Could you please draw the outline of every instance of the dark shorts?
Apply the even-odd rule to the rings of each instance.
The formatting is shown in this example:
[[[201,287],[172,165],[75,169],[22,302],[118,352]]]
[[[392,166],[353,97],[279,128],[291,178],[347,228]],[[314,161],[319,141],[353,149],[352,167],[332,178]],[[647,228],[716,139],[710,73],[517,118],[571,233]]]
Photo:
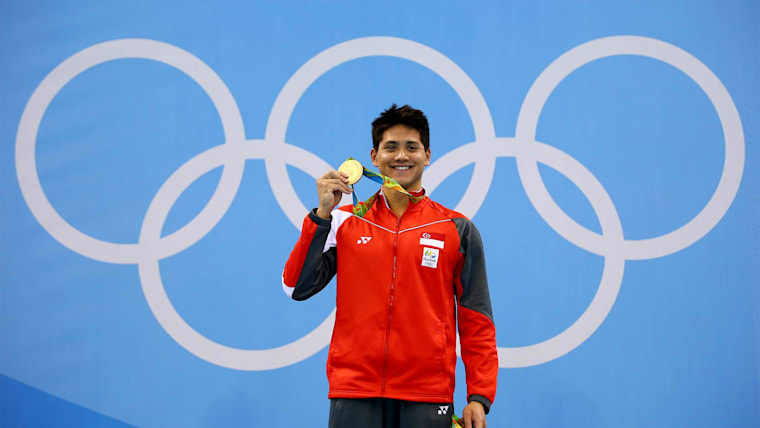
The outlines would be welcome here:
[[[347,398],[333,398],[330,402],[329,428],[451,428],[451,418],[454,413],[453,403],[427,403],[406,401],[383,398],[351,399]]]

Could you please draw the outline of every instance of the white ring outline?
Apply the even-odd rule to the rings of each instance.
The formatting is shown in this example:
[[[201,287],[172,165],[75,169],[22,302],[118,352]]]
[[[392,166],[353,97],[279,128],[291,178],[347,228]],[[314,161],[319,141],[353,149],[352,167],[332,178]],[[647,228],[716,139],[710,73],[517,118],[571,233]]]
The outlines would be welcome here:
[[[99,240],[83,233],[64,220],[51,205],[42,188],[36,168],[35,150],[37,134],[44,114],[52,100],[65,85],[80,74],[92,67],[112,60],[134,58],[154,60],[171,66],[187,74],[207,93],[220,115],[226,142],[239,142],[245,139],[242,119],[232,94],[216,73],[196,57],[180,48],[161,42],[143,39],[121,39],[98,44],[85,49],[69,57],[50,72],[35,90],[27,104],[19,124],[16,143],[16,172],[22,194],[28,206],[39,223],[52,237],[71,250],[89,258],[109,263],[126,264],[137,263],[145,249],[136,244],[121,244]],[[224,167],[218,186],[208,203],[194,219],[180,229],[162,239],[157,248],[150,250],[157,256],[164,258],[183,250],[205,236],[224,214],[234,198],[242,178],[245,161],[235,160]]]
[[[625,241],[625,255],[627,260],[639,260],[657,258],[677,252],[702,238],[721,220],[734,200],[742,178],[745,156],[745,145],[742,124],[736,107],[724,86],[709,68],[689,53],[675,46],[659,40],[637,36],[614,36],[589,41],[570,50],[555,60],[541,73],[528,92],[519,113],[516,128],[516,138],[526,141],[534,141],[539,117],[549,96],[564,78],[577,69],[595,60],[611,56],[630,55],[649,57],[673,66],[691,78],[706,94],[718,113],[725,140],[725,156],[723,170],[718,186],[705,207],[688,223],[669,233],[655,238]],[[535,162],[517,158],[517,164],[519,176],[529,198],[541,217],[558,233],[570,242],[592,253],[604,255],[604,241],[600,235],[578,224],[559,207],[546,189]]]
[[[269,370],[284,367],[301,361],[320,351],[329,343],[335,319],[335,309],[314,329],[301,338],[282,346],[261,350],[249,350],[229,347],[208,339],[190,326],[178,313],[167,296],[161,279],[158,259],[147,253],[139,263],[138,268],[143,291],[153,314],[169,336],[189,352],[204,360],[223,367],[241,370]],[[182,193],[196,180],[209,171],[236,159],[262,159],[272,150],[260,140],[250,140],[241,144],[230,143],[211,148],[191,159],[171,175],[158,191],[146,214],[140,234],[140,246],[150,249],[160,241],[160,233],[171,208]],[[284,144],[281,148],[290,160],[307,166],[303,170],[317,179],[330,166],[312,153],[293,145]]]
[[[670,64],[667,56],[659,57],[648,54],[647,49],[658,48],[670,54],[674,52],[681,54],[681,59],[685,58],[687,64],[696,65],[699,72],[696,77],[676,65],[700,85],[716,107],[722,124],[726,141],[726,160],[724,164],[724,172],[715,194],[703,211],[685,226],[660,238],[672,236],[681,229],[680,236],[693,229],[702,234],[680,247],[672,250],[676,246],[672,245],[670,252],[677,251],[697,241],[719,222],[734,199],[742,173],[744,157],[743,132],[736,108],[724,87],[711,71],[694,57],[678,48],[657,40],[633,36],[619,36],[594,40],[572,49],[552,63],[539,77],[529,92],[520,111],[515,139],[493,137],[494,141],[498,140],[503,143],[496,152],[509,157],[513,149],[516,157],[521,180],[525,186],[524,173],[530,175],[533,168],[538,171],[536,162],[543,162],[562,173],[561,169],[571,168],[571,176],[566,175],[587,197],[598,214],[597,208],[603,208],[602,215],[598,215],[604,233],[601,237],[594,233],[593,246],[587,248],[570,239],[563,227],[580,227],[561,210],[549,195],[538,175],[539,190],[525,188],[532,203],[541,216],[553,229],[570,242],[593,253],[605,256],[605,265],[602,282],[592,302],[582,316],[567,329],[552,338],[540,343],[524,347],[508,348],[499,348],[500,367],[521,367],[539,364],[557,358],[575,348],[588,338],[601,324],[614,303],[621,282],[625,259],[618,250],[621,246],[630,243],[622,239],[622,228],[611,200],[601,185],[592,174],[570,156],[550,146],[533,141],[533,138],[526,138],[526,130],[532,123],[534,137],[537,120],[544,103],[556,85],[571,72],[586,63],[577,64],[572,70],[563,75],[555,69],[562,65],[562,61],[579,62],[572,54],[581,54],[581,60],[586,56],[587,62],[608,56],[626,54],[649,56]],[[90,61],[84,53],[95,51],[96,49],[128,42],[159,47],[165,52],[166,48],[179,56],[186,56],[183,60],[197,61],[212,77],[211,82],[221,84],[214,89],[223,88],[222,94],[226,104],[221,102],[201,84],[203,80],[191,75],[193,79],[200,84],[213,100],[222,119],[223,124],[227,124],[228,118],[222,107],[234,107],[235,118],[240,124],[238,139],[230,137],[229,128],[225,126],[226,145],[210,149],[189,161],[174,173],[172,177],[180,177],[182,170],[188,178],[191,174],[186,165],[197,163],[214,168],[220,165],[225,166],[220,182],[214,195],[198,216],[173,235],[183,237],[174,242],[190,242],[187,246],[191,245],[207,233],[225,213],[239,186],[244,161],[241,157],[257,157],[261,148],[251,144],[239,145],[234,143],[242,141],[242,124],[236,104],[220,79],[199,60],[186,52],[167,44],[148,40],[130,39],[103,43],[84,50],[66,60],[50,73],[35,91],[26,108],[19,127],[16,158],[19,181],[25,199],[36,218],[52,236],[74,251],[97,260],[119,263],[136,262],[128,259],[134,256],[134,244],[116,244],[95,240],[73,228],[60,218],[44,196],[36,172],[34,161],[34,147],[37,130],[43,114],[52,99],[65,84],[82,71],[99,63],[93,63],[73,75],[63,65],[76,68],[75,57],[84,62]],[[257,355],[262,356],[272,351],[283,350],[298,343],[310,343],[318,347],[317,351],[328,343],[320,345],[314,341],[318,337],[313,333],[331,326],[334,319],[334,311],[313,331],[303,338],[282,347],[261,351],[248,351],[225,347],[207,339],[188,326],[174,310],[165,294],[162,284],[159,289],[149,284],[160,284],[160,275],[158,271],[158,259],[169,256],[187,247],[178,250],[165,244],[172,235],[160,239],[160,226],[173,203],[168,204],[159,202],[159,195],[165,196],[173,194],[175,200],[193,181],[184,186],[178,183],[176,188],[167,187],[167,183],[179,180],[170,178],[162,187],[152,202],[141,229],[140,246],[153,247],[158,249],[138,255],[141,279],[151,309],[169,334],[189,351],[213,363],[227,367],[248,370],[263,370],[267,368],[245,368],[239,366]],[[289,120],[289,116],[299,97],[287,96],[283,97],[283,93],[296,91],[286,91],[295,78],[290,78],[275,104],[279,106],[281,99],[293,103],[286,114],[281,111],[289,108],[273,108],[273,112],[267,125],[267,142],[272,143],[270,129],[274,130],[275,141],[289,151],[306,152],[284,142],[284,133],[287,125],[278,129],[269,127],[283,117]],[[378,37],[352,40],[335,46],[323,52],[327,52],[340,46],[355,48],[362,46],[362,42],[368,42],[367,47],[379,48],[378,55],[396,56],[373,44],[393,43],[398,42],[402,46],[408,43],[422,49],[420,52],[437,55],[460,71],[458,66],[437,52],[423,45],[402,39]],[[470,191],[476,183],[476,175],[480,169],[476,168],[467,190],[456,209],[470,216],[474,215],[488,192],[479,197],[468,197]],[[476,125],[476,142],[460,147],[463,151],[472,154],[482,152],[488,139],[478,137],[478,128]],[[78,250],[83,242],[107,250],[110,255],[104,258],[95,257]],[[187,226],[201,224],[203,220],[216,219],[199,237],[186,238],[179,233],[185,230],[203,231],[199,226],[194,229]],[[573,176],[595,188],[593,195],[602,196],[602,202],[590,198],[588,193],[570,177]],[[235,169],[229,174],[233,177],[234,191],[224,191],[228,180],[224,179],[228,171],[228,165],[240,165],[240,174]],[[184,71],[181,67],[162,59],[138,53],[133,56],[124,56],[122,49],[118,55],[114,55],[111,59],[130,57],[153,59],[170,64]],[[64,225],[69,228],[61,237],[53,234],[48,227]],[[640,257],[645,248],[639,246],[637,252],[629,249],[629,258],[652,258],[657,256]],[[489,155],[490,165],[488,183],[490,187],[496,153]],[[700,82],[700,78],[706,78],[712,86],[707,88],[717,88],[715,93],[705,89]],[[465,102],[475,125],[478,114],[474,116],[464,96],[455,88]],[[741,167],[738,172],[731,174],[728,167],[736,164],[738,160]],[[594,51],[591,47],[606,47],[610,50],[600,56],[598,51]],[[64,75],[62,84],[57,84],[53,77],[57,72]],[[441,179],[439,174],[433,176],[431,189],[438,185]],[[286,206],[293,206],[292,202],[277,200],[289,216]],[[616,43],[635,45],[639,50],[626,46],[618,52]],[[274,167],[270,164],[269,159],[265,158],[270,185],[272,176],[269,169]],[[462,159],[456,159],[450,154],[460,149],[456,149],[443,157],[460,163]],[[188,346],[205,348],[207,352],[195,353]],[[317,63],[316,57],[306,64],[296,74],[308,68],[307,64]],[[468,211],[465,201],[475,203],[476,207]],[[62,241],[67,237],[72,238],[79,246]],[[558,219],[551,215],[551,210],[558,210],[561,214]],[[607,217],[610,213],[614,214],[614,224],[608,223]],[[180,335],[180,339],[171,334],[178,330],[186,329]],[[348,60],[372,55],[365,52]],[[330,63],[329,56],[324,56],[321,62]],[[231,351],[235,355],[228,355],[220,360],[220,356]],[[155,216],[160,218],[164,216],[160,222],[150,220]],[[472,83],[472,88],[477,89],[463,72],[466,82]],[[610,275],[620,281],[613,281],[610,288]],[[309,153],[315,166],[317,157]],[[709,214],[717,214],[717,219],[709,219]],[[418,63],[412,56],[402,57]],[[727,191],[732,194],[726,196],[718,191]],[[614,239],[609,237],[607,232],[615,233]],[[571,333],[577,330],[581,333],[574,337]],[[656,242],[656,238],[640,242]],[[234,358],[235,356],[245,356],[250,359]],[[435,169],[431,164],[431,170],[437,171],[442,168]],[[476,95],[482,100],[479,90]],[[538,97],[541,102],[537,102],[533,97]],[[272,367],[280,367],[288,364],[281,364]],[[430,65],[422,64],[434,71]],[[30,184],[30,173],[34,173]],[[317,75],[306,87],[316,80]],[[280,168],[285,172],[285,164]],[[122,254],[114,257],[120,250]],[[531,142],[528,147],[524,142]],[[33,132],[28,129],[32,125]],[[509,144],[510,140],[517,144]],[[43,108],[39,108],[39,102]],[[487,112],[487,106],[483,111]]]
[[[457,64],[439,52],[425,45],[405,39],[390,37],[367,37],[342,42],[321,52],[302,65],[286,83],[275,101],[266,126],[265,139],[269,144],[277,145],[285,142],[285,136],[290,117],[298,101],[312,83],[328,71],[342,64],[355,59],[378,56],[385,56],[405,59],[422,66],[435,73],[450,85],[463,102],[472,120],[476,141],[491,141],[495,136],[494,127],[489,109],[482,95],[470,78]],[[492,154],[485,150],[481,150],[484,158],[479,160],[464,196],[455,209],[472,218],[485,199],[495,168],[495,159]],[[276,165],[269,159],[265,160],[267,175],[271,184],[288,183],[287,187],[274,192],[278,202],[292,223],[300,229],[303,213],[308,211],[298,197],[287,174],[286,165],[279,157]]]
[[[601,279],[596,293],[586,310],[567,328],[551,338],[535,344],[516,347],[497,347],[500,368],[516,368],[537,365],[553,360],[575,349],[596,331],[611,310],[617,297],[622,281],[625,263],[622,251],[623,235],[622,226],[613,202],[599,181],[581,164],[574,158],[554,147],[540,142],[525,142],[514,138],[503,137],[495,139],[493,146],[497,157],[513,157],[531,162],[540,162],[558,171],[573,182],[589,201],[601,225],[605,242],[605,260]],[[442,163],[454,172],[467,165],[471,164],[477,156],[477,146],[470,143],[449,152],[437,161]],[[433,189],[441,182],[444,176],[436,171],[431,185]]]

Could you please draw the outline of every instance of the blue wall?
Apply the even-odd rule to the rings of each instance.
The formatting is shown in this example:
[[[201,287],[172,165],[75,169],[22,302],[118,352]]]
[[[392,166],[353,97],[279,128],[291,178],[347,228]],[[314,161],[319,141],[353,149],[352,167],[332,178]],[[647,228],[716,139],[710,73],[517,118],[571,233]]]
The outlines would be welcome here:
[[[328,409],[325,362],[335,298],[334,284],[308,302],[291,302],[281,291],[281,272],[307,209],[315,205],[314,177],[351,156],[369,164],[370,121],[393,102],[421,108],[430,118],[432,161],[423,181],[433,198],[472,217],[484,237],[500,357],[499,388],[488,426],[555,427],[755,427],[760,425],[760,246],[758,156],[760,49],[760,5],[757,1],[417,2],[77,2],[3,2],[0,7],[0,310],[0,426],[251,426],[261,421],[276,427],[325,426]],[[458,414],[466,402],[462,364],[454,403]],[[359,198],[367,198],[376,188],[363,181],[356,186]]]

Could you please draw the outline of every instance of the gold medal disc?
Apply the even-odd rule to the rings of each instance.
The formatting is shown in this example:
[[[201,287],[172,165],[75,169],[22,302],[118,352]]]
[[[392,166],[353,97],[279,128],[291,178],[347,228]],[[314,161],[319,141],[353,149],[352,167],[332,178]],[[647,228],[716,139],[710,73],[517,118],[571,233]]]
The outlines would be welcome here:
[[[339,172],[345,173],[348,177],[348,184],[351,185],[359,181],[362,176],[363,172],[363,168],[361,164],[357,161],[353,159],[349,159],[342,163],[338,169]]]

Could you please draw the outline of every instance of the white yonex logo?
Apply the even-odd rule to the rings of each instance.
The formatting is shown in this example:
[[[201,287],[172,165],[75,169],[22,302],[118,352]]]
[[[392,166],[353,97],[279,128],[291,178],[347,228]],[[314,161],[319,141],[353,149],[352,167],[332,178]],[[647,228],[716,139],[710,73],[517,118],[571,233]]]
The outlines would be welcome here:
[[[358,241],[357,239],[357,244],[366,244],[373,238],[370,236],[362,236]]]
[[[219,344],[198,333],[175,311],[163,287],[158,261],[187,249],[207,234],[226,213],[240,186],[246,159],[263,159],[269,183],[281,208],[296,228],[300,228],[302,217],[308,211],[297,196],[287,172],[287,161],[316,178],[332,167],[316,155],[284,141],[289,119],[298,101],[311,84],[330,69],[357,58],[379,56],[403,58],[425,66],[449,83],[461,98],[473,122],[475,140],[445,154],[430,166],[425,175],[425,186],[430,194],[445,178],[469,164],[475,164],[471,181],[456,209],[472,219],[488,194],[497,157],[515,157],[520,179],[533,206],[550,227],[574,245],[605,258],[600,286],[588,308],[570,327],[550,339],[525,347],[498,347],[499,367],[521,367],[542,364],[572,351],[596,331],[614,305],[622,280],[625,261],[658,258],[678,251],[698,241],[720,221],[735,198],[743,173],[745,148],[743,130],[736,107],[722,83],[705,65],[684,50],[659,40],[634,36],[617,36],[593,40],[571,49],[551,63],[539,76],[526,95],[518,115],[515,137],[497,137],[488,107],[477,87],[457,64],[430,47],[408,40],[389,37],[368,37],[348,41],[328,48],[305,63],[285,84],[270,113],[263,139],[246,139],[241,115],[233,96],[219,76],[198,58],[170,44],[144,39],[124,39],[97,44],[71,56],[55,68],[34,91],[20,120],[16,143],[16,170],[21,192],[33,215],[48,233],[72,251],[102,262],[138,265],[141,284],[150,309],[166,332],[189,352],[216,365],[242,370],[268,370],[291,365],[312,356],[329,344],[335,317],[335,310],[309,334],[287,345],[261,350],[243,350]],[[36,167],[35,148],[39,126],[50,103],[65,85],[86,70],[101,63],[124,58],[144,58],[168,64],[188,74],[208,95],[219,113],[226,143],[200,153],[176,170],[159,189],[146,212],[137,243],[121,244],[94,239],[71,226],[56,212],[42,189]],[[714,195],[695,217],[671,233],[649,239],[626,240],[614,205],[600,181],[577,160],[551,146],[535,140],[537,123],[545,102],[562,80],[575,70],[595,60],[616,55],[637,55],[653,58],[676,67],[695,81],[713,103],[724,133],[725,155],[722,174]],[[597,215],[602,231],[600,235],[578,224],[557,205],[543,184],[538,167],[539,161],[566,176],[585,195]],[[181,229],[165,237],[160,236],[167,215],[181,194],[202,175],[222,165],[223,171],[216,191],[198,215]]]
[[[438,413],[440,415],[442,415],[447,414],[447,413],[449,406],[439,406]]]

